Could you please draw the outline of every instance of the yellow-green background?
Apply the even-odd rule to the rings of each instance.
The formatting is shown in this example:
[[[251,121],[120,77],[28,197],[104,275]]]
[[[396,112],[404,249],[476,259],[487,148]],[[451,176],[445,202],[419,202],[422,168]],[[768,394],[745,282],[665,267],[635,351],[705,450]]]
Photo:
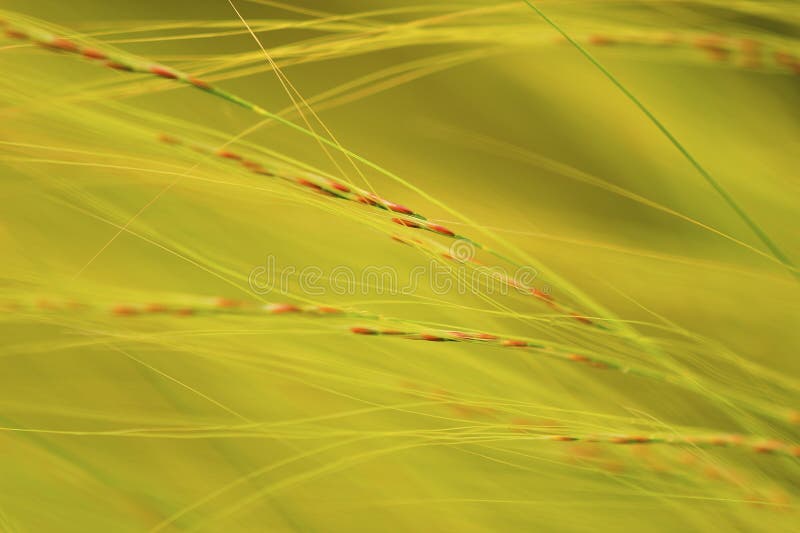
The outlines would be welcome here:
[[[403,275],[431,258],[387,238],[392,234],[424,236],[391,224],[383,213],[318,197],[280,182],[262,180],[230,164],[155,142],[160,131],[217,147],[263,119],[228,102],[158,78],[110,71],[83,60],[0,40],[0,282],[3,300],[26,305],[0,315],[0,507],[3,527],[11,531],[146,531],[165,523],[165,530],[246,531],[628,531],[790,531],[797,522],[798,460],[737,449],[711,450],[564,444],[532,438],[552,426],[580,434],[733,432],[796,443],[797,428],[717,399],[715,386],[786,410],[798,407],[798,284],[638,108],[523,3],[303,2],[291,5],[338,14],[418,6],[401,14],[377,14],[330,42],[330,55],[281,69],[307,100],[351,81],[408,62],[433,65],[444,54],[484,54],[387,88],[332,107],[320,102],[318,114],[340,143],[423,190],[429,197],[362,165],[363,177],[338,153],[342,176],[313,139],[270,122],[232,146],[258,159],[260,148],[277,152],[375,191],[541,271],[539,283],[559,299],[585,309],[589,299],[609,311],[602,319],[631,328],[636,342],[561,318],[530,297],[438,295],[423,286],[415,295],[366,294],[307,296],[294,284],[289,294],[263,296],[267,301],[314,301],[432,326],[556,340],[712,383],[705,395],[657,382],[488,346],[353,336],[346,328],[365,323],[353,318],[161,316],[126,318],[90,311],[37,309],[33,301],[76,301],[92,304],[204,301],[219,295],[258,302],[247,283],[249,272],[272,253],[280,265],[351,266],[392,265]],[[768,62],[761,69],[745,69],[735,52],[727,62],[714,62],[694,46],[590,46],[589,51],[656,115],[791,258],[798,261],[798,76]],[[213,64],[231,74],[217,85],[301,124],[285,91],[227,1],[3,1],[1,8],[62,26],[77,34],[194,74]],[[537,2],[538,6],[574,35],[729,35],[732,48],[744,36],[796,54],[800,14],[793,2]],[[305,42],[331,33],[305,26],[257,33],[276,61],[309,57]],[[297,27],[314,17],[241,0],[235,5],[254,28],[280,20]],[[577,180],[565,166],[672,210],[667,212]],[[208,21],[228,22],[236,35],[167,40],[162,38],[207,32]],[[522,434],[509,426],[517,419],[532,420],[538,430]],[[470,13],[414,27],[413,21],[473,9]],[[242,76],[236,63],[245,53],[256,72]],[[138,210],[178,177],[178,181],[138,216]],[[458,409],[460,402],[478,403],[492,412]],[[95,259],[91,259],[136,214],[134,221]],[[503,262],[482,251],[477,258],[494,265]],[[181,428],[157,436],[147,428]],[[582,300],[560,277],[587,295]],[[782,375],[790,387],[765,376]],[[748,363],[768,370],[754,375]]]

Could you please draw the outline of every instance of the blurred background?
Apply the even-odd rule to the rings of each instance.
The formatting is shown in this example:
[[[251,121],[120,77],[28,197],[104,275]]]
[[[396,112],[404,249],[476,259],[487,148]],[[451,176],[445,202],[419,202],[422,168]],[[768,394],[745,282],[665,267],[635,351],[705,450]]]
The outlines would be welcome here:
[[[2,1],[0,16],[13,28],[38,28],[142,65],[159,64],[195,76],[328,139],[328,143],[204,91],[147,73],[118,71],[11,36],[0,40],[0,254],[2,385],[0,389],[0,525],[10,531],[59,531],[468,530],[791,530],[796,520],[798,459],[746,449],[550,442],[549,434],[741,434],[756,441],[797,442],[799,308],[797,270],[781,264],[728,204],[640,109],[577,49],[524,2],[166,1]],[[795,2],[553,2],[533,2],[635,95],[790,259],[800,261],[798,158],[798,32],[800,16]],[[259,176],[212,152],[224,148],[287,173],[330,177],[398,203],[477,243],[475,260],[512,271],[524,264],[537,270],[535,285],[564,307],[556,309],[524,294],[438,293],[425,281],[412,293],[390,294],[370,286],[338,295],[327,276],[336,268],[392,267],[403,281],[420,265],[443,263],[452,238],[391,223],[388,213]],[[473,343],[431,343],[351,334],[353,326],[400,328],[404,331],[479,331],[556,346],[550,353],[589,353],[643,371],[635,375],[577,365],[540,354]],[[285,291],[258,295],[249,284],[251,273],[271,256],[279,267],[320,267],[324,294],[308,294],[294,276]],[[333,306],[347,311],[336,317],[218,312],[220,297],[257,307],[269,302]],[[122,316],[149,303],[198,310],[190,316],[168,313]],[[183,139],[181,147],[157,141],[161,133]],[[392,236],[422,241],[403,247]]]

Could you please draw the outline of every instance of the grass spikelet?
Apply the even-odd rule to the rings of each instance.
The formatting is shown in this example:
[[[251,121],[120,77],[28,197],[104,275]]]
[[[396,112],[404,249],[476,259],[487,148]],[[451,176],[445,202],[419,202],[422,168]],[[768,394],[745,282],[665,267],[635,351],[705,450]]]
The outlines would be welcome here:
[[[446,3],[248,0],[172,2],[6,0],[0,13],[0,369],[0,531],[336,531],[574,531],[795,531],[800,497],[800,350],[796,162],[800,19],[787,1],[476,2]]]

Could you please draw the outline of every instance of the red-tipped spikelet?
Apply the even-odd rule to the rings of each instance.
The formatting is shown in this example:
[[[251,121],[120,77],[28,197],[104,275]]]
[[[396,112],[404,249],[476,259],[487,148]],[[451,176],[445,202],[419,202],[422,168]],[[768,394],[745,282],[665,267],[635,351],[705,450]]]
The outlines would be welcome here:
[[[588,37],[588,42],[593,45],[598,46],[603,46],[615,44],[618,42],[616,40],[608,36],[600,35],[592,35]]]
[[[372,206],[379,206],[380,202],[373,197],[375,195],[360,195],[356,197],[356,201],[360,203]]]
[[[507,347],[525,347],[529,344],[526,341],[510,339],[506,339],[506,340],[501,341],[501,345]]]
[[[410,215],[414,214],[413,210],[399,204],[387,201],[384,201],[387,208],[392,211],[403,214]]]
[[[36,302],[36,308],[43,310],[55,310],[59,308],[57,304],[45,299],[41,299]]]
[[[268,312],[273,314],[277,314],[292,313],[300,312],[301,310],[298,306],[286,303],[272,303],[264,306],[264,309]]]
[[[577,320],[582,323],[589,325],[593,323],[590,319],[584,316],[580,315],[576,313],[571,313],[570,316],[576,320]]]
[[[323,191],[322,187],[318,184],[310,180],[303,178],[299,178],[296,180],[299,185],[313,189],[317,191]]]
[[[211,85],[204,81],[193,77],[189,77],[188,82],[192,85],[202,90],[210,90],[212,89]]]
[[[111,60],[105,62],[105,66],[106,66],[115,70],[131,72],[135,69],[130,65]]]
[[[20,30],[15,29],[11,28],[7,28],[4,32],[6,36],[10,38],[21,39],[27,39],[29,38],[28,34]]]
[[[160,134],[158,138],[161,142],[172,145],[178,145],[182,144],[181,140],[175,137],[165,134]]]
[[[420,228],[422,227],[419,223],[404,219],[398,218],[392,218],[391,221],[399,225],[411,228]]]
[[[362,327],[351,327],[350,330],[352,333],[360,335],[377,335],[379,332],[376,330],[368,328]]]
[[[610,441],[616,444],[644,444],[652,442],[652,439],[648,437],[636,435],[627,435],[623,436],[613,437]]]
[[[328,184],[331,188],[341,192],[349,193],[351,190],[350,188],[340,182],[332,180],[331,179],[328,183]]]
[[[49,41],[45,41],[41,42],[42,45],[55,50],[67,52],[78,52],[79,50],[78,46],[74,43],[66,38],[56,37]]]
[[[214,300],[214,306],[221,308],[237,308],[242,306],[243,302],[223,297],[219,297]]]
[[[715,446],[726,446],[731,443],[730,439],[726,436],[717,436],[708,438],[708,443]]]
[[[455,233],[447,228],[443,226],[434,224],[426,224],[425,228],[436,233],[450,237],[454,237]]]
[[[319,312],[325,314],[339,314],[343,312],[341,309],[329,306],[319,306],[315,309]]]
[[[531,295],[537,298],[545,301],[549,303],[553,303],[553,299],[552,296],[537,289],[533,288],[532,290],[531,288]]]
[[[81,54],[85,57],[89,59],[98,60],[104,60],[108,58],[106,54],[102,52],[92,48],[85,48],[81,50]]]
[[[712,36],[708,37],[703,37],[696,40],[695,45],[699,48],[705,50],[708,54],[709,58],[715,61],[724,61],[728,59],[731,53],[731,49],[727,47],[723,38],[716,36]]]
[[[435,342],[444,342],[449,340],[445,338],[437,335],[427,334],[421,334],[419,337],[421,340]]]
[[[739,42],[743,60],[743,65],[748,68],[758,68],[761,64],[761,43],[752,39],[741,39]]]
[[[242,161],[243,157],[236,153],[232,152],[228,150],[219,150],[216,154],[220,157],[237,161]]]
[[[119,316],[134,316],[139,314],[139,310],[133,306],[127,305],[116,305],[111,310],[114,315]]]
[[[783,443],[773,440],[769,440],[767,441],[759,442],[753,445],[753,450],[758,453],[766,454],[770,454],[775,452],[785,447]]]
[[[151,73],[166,79],[178,79],[178,74],[171,70],[166,67],[159,65],[154,65],[149,68],[149,70]]]

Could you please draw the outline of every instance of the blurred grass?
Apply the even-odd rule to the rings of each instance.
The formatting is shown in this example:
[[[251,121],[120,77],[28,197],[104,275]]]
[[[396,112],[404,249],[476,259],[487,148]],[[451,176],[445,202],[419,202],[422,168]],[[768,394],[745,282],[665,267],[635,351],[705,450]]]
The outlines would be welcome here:
[[[10,531],[275,530],[604,530],[791,531],[797,520],[797,459],[739,448],[548,442],[543,435],[698,435],[732,433],[796,444],[800,435],[787,413],[798,407],[798,284],[648,120],[578,52],[564,43],[522,3],[305,2],[288,7],[243,1],[235,5],[254,28],[285,27],[256,33],[282,71],[346,148],[403,178],[427,196],[361,164],[357,173],[340,152],[330,160],[315,140],[269,121],[237,138],[264,118],[172,81],[109,69],[13,40],[0,40],[0,190],[1,340],[0,527]],[[636,94],[795,262],[799,256],[797,74],[774,61],[774,50],[797,55],[798,13],[792,2],[550,2],[538,4]],[[434,257],[428,248],[404,247],[388,238],[392,233],[450,246],[446,238],[394,225],[385,214],[251,174],[229,161],[157,142],[159,132],[234,150],[264,162],[283,157],[374,191],[541,272],[535,285],[612,330],[587,327],[528,296],[437,294],[426,282],[414,294],[336,293],[324,278],[325,295],[308,295],[294,278],[286,294],[256,295],[247,284],[250,272],[272,254],[280,267],[392,266],[403,280]],[[5,1],[2,8],[55,24],[119,49],[195,74],[299,124],[304,124],[257,45],[226,2]],[[537,351],[353,335],[347,328],[359,326],[487,332],[560,345],[673,376],[680,386],[542,357]],[[245,316],[234,314],[116,316],[107,310],[118,304],[204,305],[217,296],[258,301],[310,302],[347,308],[347,316]],[[716,62],[694,40],[720,34],[733,52]],[[764,42],[759,68],[745,67],[740,40]],[[598,35],[650,44],[592,45]],[[479,250],[477,260],[512,268],[495,256]],[[680,47],[652,43],[677,35]],[[325,17],[395,9],[363,17]]]

